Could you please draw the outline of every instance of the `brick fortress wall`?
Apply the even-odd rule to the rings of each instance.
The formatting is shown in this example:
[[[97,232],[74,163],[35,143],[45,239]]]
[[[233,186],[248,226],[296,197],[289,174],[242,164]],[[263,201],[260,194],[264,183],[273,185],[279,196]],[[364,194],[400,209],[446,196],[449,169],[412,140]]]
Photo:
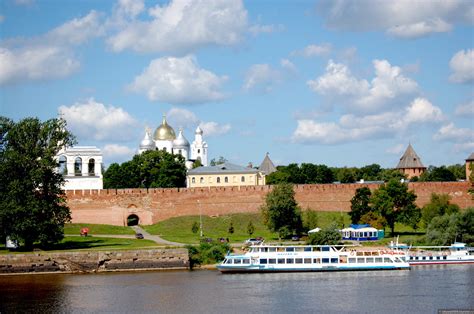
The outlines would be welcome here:
[[[72,212],[72,223],[90,223],[120,225],[126,225],[128,215],[134,214],[138,216],[141,224],[148,225],[173,217],[202,214],[209,216],[230,214],[228,213],[257,212],[264,201],[265,195],[271,190],[271,186],[250,186],[246,187],[229,187],[166,189],[74,190],[66,192],[68,204]],[[372,190],[378,188],[379,184],[317,184],[313,185],[295,185],[296,200],[302,209],[310,208],[317,211],[350,211],[350,200],[354,195],[356,189],[366,185]],[[462,208],[474,206],[474,199],[467,191],[472,185],[468,182],[426,182],[424,183],[409,183],[409,189],[416,192],[418,206],[422,206],[429,202],[432,193],[447,194],[451,196],[451,202],[457,204]]]

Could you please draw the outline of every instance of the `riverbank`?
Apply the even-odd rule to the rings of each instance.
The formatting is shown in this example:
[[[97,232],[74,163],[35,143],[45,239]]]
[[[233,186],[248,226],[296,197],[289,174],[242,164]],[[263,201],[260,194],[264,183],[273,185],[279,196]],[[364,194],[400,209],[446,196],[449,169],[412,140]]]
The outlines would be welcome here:
[[[111,251],[113,250],[101,251],[69,252],[38,252],[23,254],[10,254],[0,255],[0,274],[20,274],[43,273],[87,273],[117,271],[150,270],[179,269],[189,269],[189,259],[187,249],[181,248],[174,248],[172,249],[123,250]]]

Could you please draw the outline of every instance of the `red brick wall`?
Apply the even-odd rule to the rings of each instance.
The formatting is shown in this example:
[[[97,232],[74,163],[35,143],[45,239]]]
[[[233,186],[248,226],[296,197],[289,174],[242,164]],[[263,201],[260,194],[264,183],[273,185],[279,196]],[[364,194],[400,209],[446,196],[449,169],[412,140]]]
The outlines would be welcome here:
[[[140,219],[140,224],[152,224],[175,216],[199,215],[200,211],[205,215],[224,215],[229,213],[248,212],[257,212],[264,200],[265,195],[272,189],[268,186],[251,186],[247,187],[229,187],[166,189],[131,189],[109,190],[85,190],[67,191],[68,204],[72,212],[72,221],[76,223],[82,222],[118,225],[126,225],[127,217],[131,214],[136,214]],[[373,190],[377,188],[379,184],[317,184],[313,185],[295,185],[296,199],[302,209],[310,208],[317,211],[350,211],[350,200],[358,187],[367,186]],[[466,192],[472,185],[468,182],[432,182],[430,183],[410,183],[409,188],[414,190],[418,197],[417,203],[420,207],[429,202],[432,193],[449,194],[452,202],[462,207],[474,206],[474,198]]]

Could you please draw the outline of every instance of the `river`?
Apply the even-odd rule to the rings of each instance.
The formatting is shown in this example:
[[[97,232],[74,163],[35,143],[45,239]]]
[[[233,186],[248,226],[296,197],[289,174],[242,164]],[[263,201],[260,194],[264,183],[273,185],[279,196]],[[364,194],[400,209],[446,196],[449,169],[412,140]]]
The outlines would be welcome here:
[[[55,274],[0,276],[0,313],[18,312],[55,313],[210,313],[353,313],[436,313],[440,309],[474,309],[474,265],[413,266],[411,270],[397,271],[335,272],[242,274],[221,274],[217,271],[208,270],[86,274]]]

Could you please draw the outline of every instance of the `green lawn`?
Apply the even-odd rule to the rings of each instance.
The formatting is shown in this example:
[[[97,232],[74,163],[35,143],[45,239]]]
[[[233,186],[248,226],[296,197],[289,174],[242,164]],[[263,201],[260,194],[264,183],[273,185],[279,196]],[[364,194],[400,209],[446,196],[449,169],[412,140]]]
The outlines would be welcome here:
[[[61,251],[94,250],[126,250],[156,247],[157,245],[154,241],[143,239],[138,239],[114,238],[96,237],[90,236],[86,237],[74,236],[70,236],[64,238],[61,242],[47,249],[42,249],[45,251]],[[5,249],[5,246],[0,246],[0,254],[4,253],[13,253]],[[27,253],[20,250],[16,253]]]
[[[108,225],[97,224],[75,223],[71,223],[69,224],[65,224],[64,229],[64,234],[69,235],[79,235],[81,228],[85,227],[89,228],[89,234],[92,235],[108,234],[115,235],[131,235],[135,234],[134,230],[129,227],[118,226]]]
[[[267,241],[278,240],[278,234],[270,232],[263,223],[260,213],[247,213],[245,214],[232,214],[216,217],[202,216],[203,232],[203,237],[212,239],[223,238],[229,238],[230,242],[241,242],[250,237],[263,237]],[[192,226],[195,221],[199,224],[199,216],[185,216],[183,217],[177,217],[166,220],[150,226],[141,226],[149,232],[149,233],[159,235],[166,240],[183,243],[199,243],[199,231],[195,234],[192,233]],[[341,216],[346,226],[350,225],[350,219],[347,213],[331,212],[318,212],[318,225],[323,228],[333,222],[341,222]],[[255,230],[252,236],[248,235],[247,228],[250,221],[254,224]],[[234,233],[229,235],[228,231],[231,221],[233,221]]]

